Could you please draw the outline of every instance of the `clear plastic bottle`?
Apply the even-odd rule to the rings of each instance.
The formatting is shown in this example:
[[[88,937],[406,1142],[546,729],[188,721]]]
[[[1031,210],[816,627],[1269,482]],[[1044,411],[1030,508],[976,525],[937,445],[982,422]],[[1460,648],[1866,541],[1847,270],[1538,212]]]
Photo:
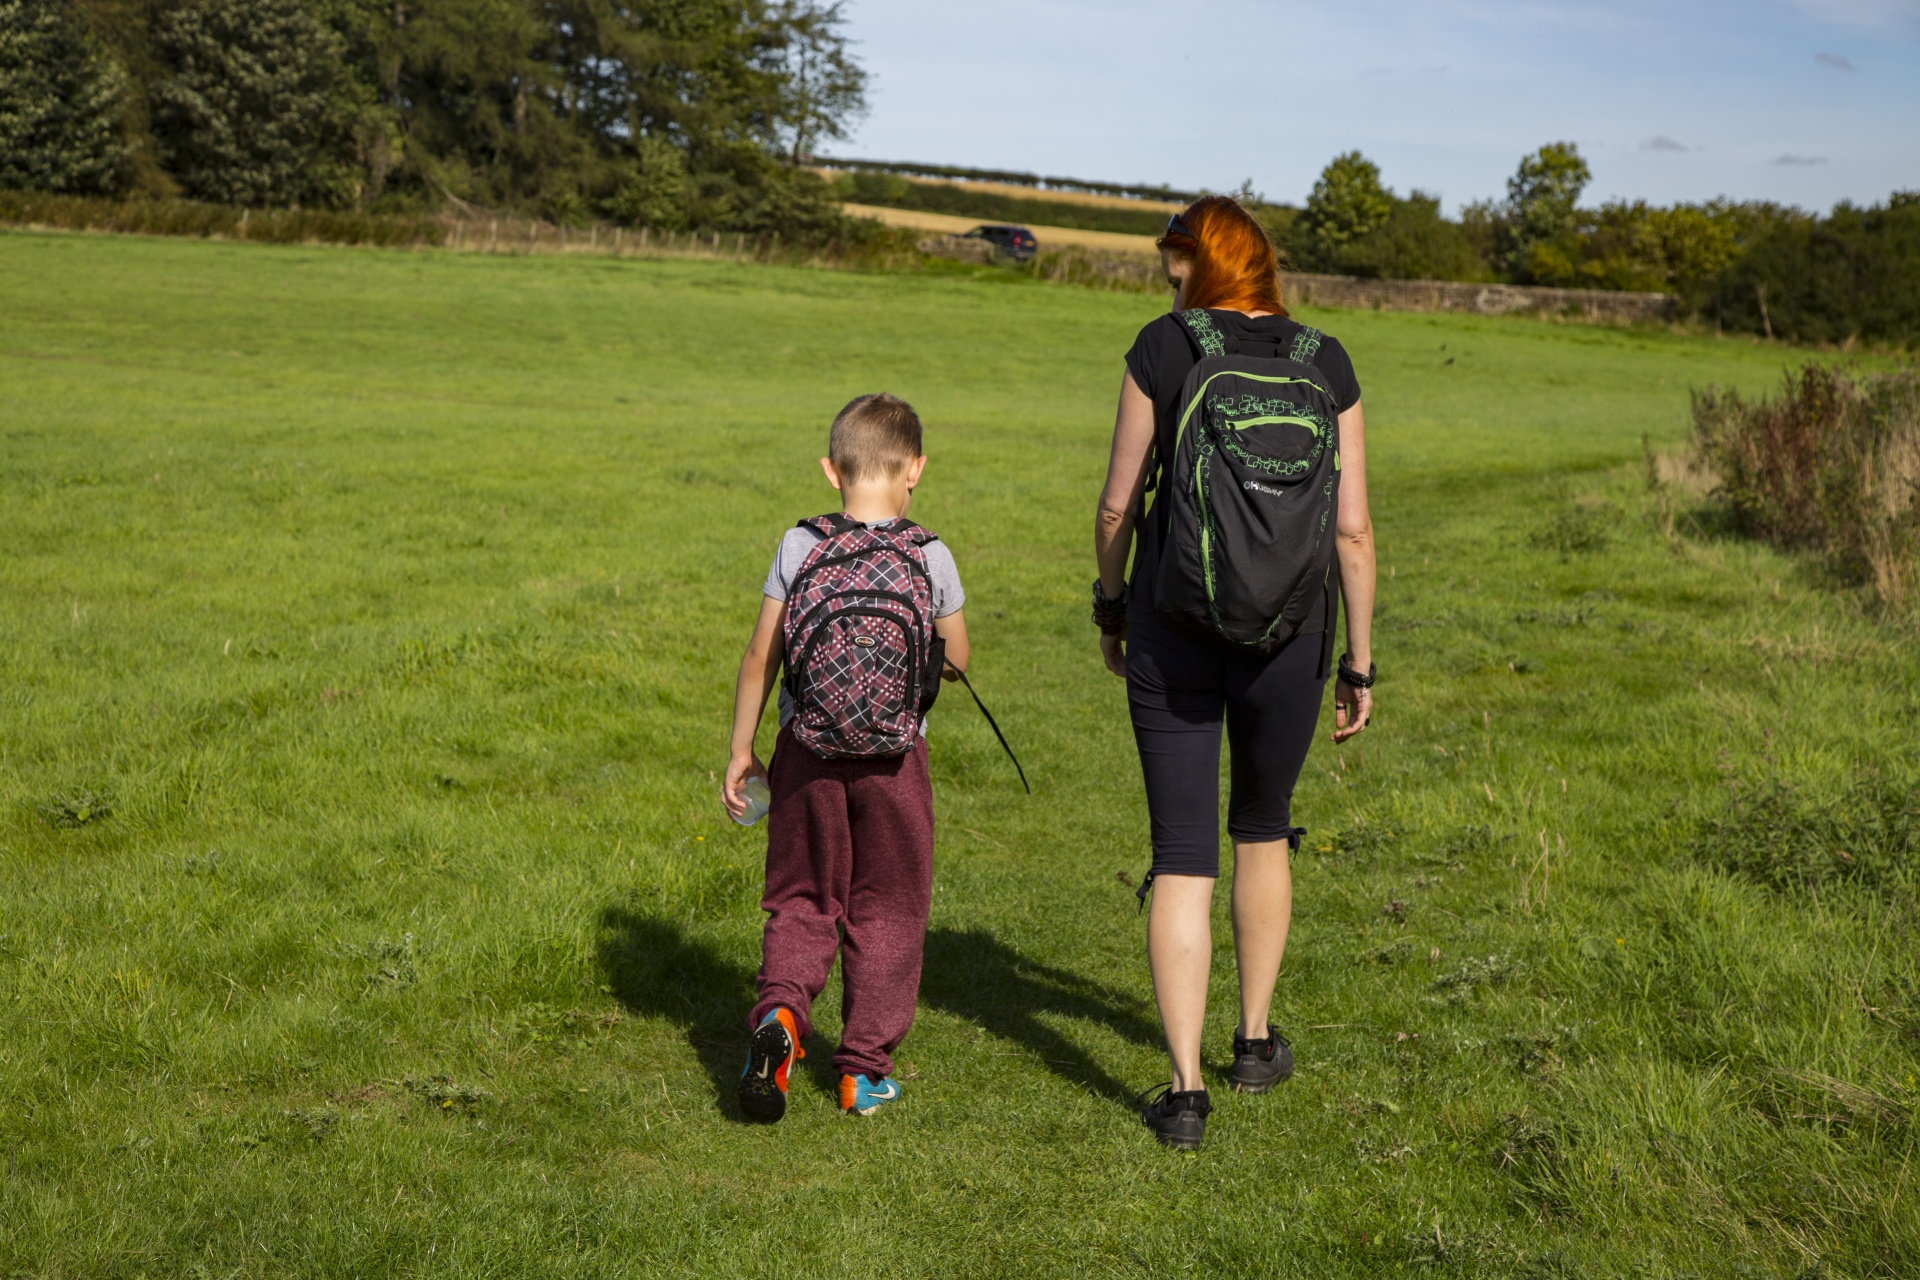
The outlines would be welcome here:
[[[770,809],[771,795],[766,779],[760,776],[755,776],[746,780],[740,789],[748,802],[745,811],[733,819],[742,826],[751,826],[766,816]]]

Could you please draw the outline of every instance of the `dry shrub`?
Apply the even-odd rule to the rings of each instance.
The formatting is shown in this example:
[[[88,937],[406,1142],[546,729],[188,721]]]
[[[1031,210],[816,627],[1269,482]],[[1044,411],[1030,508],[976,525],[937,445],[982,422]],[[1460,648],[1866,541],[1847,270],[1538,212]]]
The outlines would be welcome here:
[[[1694,447],[1698,456],[1719,478],[1719,488],[1741,530],[1784,547],[1809,547],[1825,553],[1850,577],[1870,581],[1882,602],[1898,606],[1911,592],[1920,544],[1920,370],[1860,375],[1811,363],[1785,375],[1781,396],[1748,401],[1735,392],[1708,388],[1693,395]]]
[[[1043,250],[1033,258],[1018,265],[1018,269],[1040,280],[1078,285],[1119,292],[1163,293],[1168,291],[1164,268],[1158,255],[1096,249],[1075,245],[1064,245]]]

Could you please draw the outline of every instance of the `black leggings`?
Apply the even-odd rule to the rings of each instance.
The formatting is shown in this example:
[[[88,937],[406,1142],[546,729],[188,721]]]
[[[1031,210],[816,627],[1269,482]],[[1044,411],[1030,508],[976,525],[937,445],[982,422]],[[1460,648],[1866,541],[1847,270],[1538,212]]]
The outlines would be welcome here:
[[[1315,731],[1325,684],[1323,633],[1300,635],[1267,658],[1179,632],[1137,613],[1130,619],[1126,655],[1129,708],[1143,771],[1151,825],[1152,873],[1217,877],[1219,858],[1219,754],[1223,718],[1231,745],[1231,785],[1227,829],[1234,840],[1257,843],[1292,838],[1290,799]]]

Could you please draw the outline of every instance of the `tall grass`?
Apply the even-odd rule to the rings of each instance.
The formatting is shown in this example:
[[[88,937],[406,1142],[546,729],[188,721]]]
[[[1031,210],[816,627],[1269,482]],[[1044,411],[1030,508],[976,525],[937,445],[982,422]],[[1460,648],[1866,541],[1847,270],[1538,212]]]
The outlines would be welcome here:
[[[1920,545],[1920,370],[1858,375],[1810,362],[1797,372],[1788,370],[1779,397],[1748,400],[1735,391],[1708,387],[1693,398],[1694,445],[1702,459],[1718,473],[1721,490],[1742,530],[1784,547],[1810,547],[1825,553],[1844,574],[1869,581],[1880,601],[1897,607],[1911,597]]]

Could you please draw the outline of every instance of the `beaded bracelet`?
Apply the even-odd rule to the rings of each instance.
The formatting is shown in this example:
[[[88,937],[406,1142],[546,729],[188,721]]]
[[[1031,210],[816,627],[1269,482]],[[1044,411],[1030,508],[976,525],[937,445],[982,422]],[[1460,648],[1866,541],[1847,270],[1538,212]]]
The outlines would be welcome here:
[[[1092,620],[1102,633],[1108,635],[1118,634],[1125,629],[1127,620],[1129,589],[1124,585],[1117,599],[1107,597],[1104,593],[1100,578],[1095,578],[1092,588]]]
[[[1350,655],[1343,653],[1338,664],[1338,677],[1354,689],[1371,689],[1377,680],[1377,664],[1370,661],[1368,672],[1363,676],[1349,666]]]

